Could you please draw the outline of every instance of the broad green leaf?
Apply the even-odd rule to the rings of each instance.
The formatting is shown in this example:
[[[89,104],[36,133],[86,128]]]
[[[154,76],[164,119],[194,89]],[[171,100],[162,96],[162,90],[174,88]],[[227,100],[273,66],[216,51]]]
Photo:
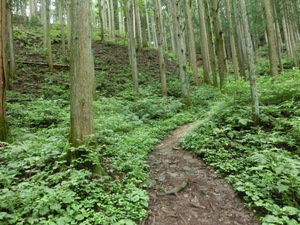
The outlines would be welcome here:
[[[45,206],[39,210],[39,214],[43,216],[50,212],[50,210],[48,206]]]
[[[300,210],[299,210],[296,208],[288,206],[286,206],[282,208],[282,211],[286,213],[288,215],[297,215],[300,211]]]

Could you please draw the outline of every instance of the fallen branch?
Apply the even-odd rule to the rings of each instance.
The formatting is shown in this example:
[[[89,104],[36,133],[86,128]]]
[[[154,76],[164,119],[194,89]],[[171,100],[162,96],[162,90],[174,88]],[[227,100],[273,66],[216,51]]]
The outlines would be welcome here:
[[[184,182],[170,191],[163,193],[159,193],[158,195],[162,196],[167,195],[171,195],[173,194],[177,196],[177,194],[185,188],[188,184],[188,180],[185,180]]]
[[[26,61],[16,61],[16,63],[25,64],[33,65],[48,66],[48,63],[38,62],[30,61],[32,62]],[[55,64],[54,63],[53,67],[62,68],[68,68],[69,70],[70,66],[69,65]],[[105,70],[105,69],[98,67],[94,67],[95,70]]]

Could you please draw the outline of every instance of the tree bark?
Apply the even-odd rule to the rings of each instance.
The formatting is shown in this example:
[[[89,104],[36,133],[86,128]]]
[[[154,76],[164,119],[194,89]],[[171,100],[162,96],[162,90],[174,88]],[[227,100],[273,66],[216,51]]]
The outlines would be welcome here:
[[[54,71],[53,66],[52,49],[50,33],[50,6],[51,0],[45,0],[45,18],[44,31],[45,41],[44,45],[48,55],[48,61],[49,69],[52,73]]]
[[[276,40],[275,35],[274,22],[272,12],[272,8],[271,1],[269,0],[265,0],[263,1],[264,3],[265,11],[267,23],[267,28],[268,42],[269,50],[270,70],[270,74],[274,77],[276,77],[278,74],[278,63],[276,49]]]
[[[216,48],[215,46],[216,54],[218,59],[218,63],[220,82],[220,88],[222,89],[225,83],[226,77],[226,70],[227,72],[226,63],[226,58],[224,52],[224,48],[223,33],[220,22],[219,13],[219,4],[218,0],[212,0],[213,20],[213,26],[215,37],[215,42]]]
[[[172,12],[172,16],[173,24],[175,32],[175,40],[177,49],[177,55],[179,67],[180,76],[181,88],[183,103],[186,107],[190,106],[191,104],[188,80],[186,72],[186,64],[184,46],[183,36],[182,35],[181,18],[180,9],[179,11],[180,0],[175,0],[175,3],[171,11]]]
[[[164,44],[163,46],[164,38],[164,31],[162,15],[162,11],[161,0],[156,0],[156,4],[157,8],[156,19],[158,26],[158,33],[159,39],[158,43],[159,49],[159,56],[160,68],[161,82],[161,86],[162,96],[165,97],[167,96],[167,89],[166,76],[165,69],[164,50]]]
[[[143,3],[142,1],[143,7],[141,7],[140,14],[141,25],[142,41],[142,48],[144,48],[148,47],[147,32],[147,22],[146,13],[147,9],[145,3],[144,5],[144,1]]]
[[[71,29],[71,67],[70,71],[71,79],[71,128],[70,141],[73,146],[88,145],[95,143],[94,119],[93,112],[94,75],[92,49],[90,13],[91,1],[72,0],[71,5],[71,22],[72,20]]]
[[[7,9],[7,20],[8,38],[9,58],[9,78],[11,78],[15,76],[16,74],[16,70],[15,53],[15,47],[13,35],[12,15],[11,9],[8,6]],[[8,83],[9,87],[11,85],[9,81]]]
[[[100,22],[100,35],[101,41],[104,41],[104,27],[103,16],[102,11],[103,13],[102,4],[102,0],[98,0],[98,10]]]
[[[36,15],[36,10],[37,12],[36,5],[36,1],[34,0],[29,0],[29,20],[32,20]]]
[[[203,66],[204,82],[208,84],[210,84],[210,76],[209,78],[210,69],[211,65],[210,64],[209,44],[208,40],[206,27],[205,20],[205,14],[203,2],[202,0],[198,0],[198,7],[200,26],[200,33],[201,37],[200,38],[201,42],[202,58],[203,62]]]
[[[108,0],[109,2],[107,3],[111,6],[109,7],[110,9],[110,17],[111,23],[110,32],[112,40],[115,40],[115,24],[114,11],[114,7],[113,0]]]
[[[134,19],[135,25],[135,31],[137,46],[137,50],[139,53],[142,49],[142,40],[141,23],[140,19],[139,8],[138,1],[136,0],[134,0],[134,13],[135,21]]]
[[[62,3],[63,2],[59,1],[59,17],[61,33],[62,55],[62,59],[64,63],[66,60],[66,52],[65,35],[65,21],[63,17],[63,8]]]
[[[138,72],[136,55],[136,51],[134,38],[133,19],[133,6],[131,2],[129,0],[127,3],[127,25],[129,40],[129,53],[130,63],[132,68],[133,86],[134,95],[137,97],[139,96],[139,89]]]
[[[7,5],[6,1],[0,1],[0,141],[7,141],[9,133],[7,124],[6,119],[6,97],[7,77],[7,63],[6,52],[5,52],[7,44],[7,20]]]
[[[233,33],[234,32],[233,29],[232,17],[231,8],[230,0],[226,0],[226,9],[228,21],[229,27],[230,44],[232,57],[233,64],[234,70],[235,80],[238,80],[239,78],[239,68],[237,52],[236,47],[235,41],[236,43],[235,36]]]
[[[201,86],[200,85],[198,74],[198,70],[196,53],[195,40],[194,31],[192,21],[191,11],[190,6],[190,2],[189,0],[185,0],[185,7],[186,13],[187,19],[186,17],[187,22],[189,43],[189,50],[191,66],[193,73],[195,83],[197,86]]]
[[[242,16],[242,22],[244,29],[244,33],[246,41],[246,47],[249,63],[249,74],[251,91],[252,103],[252,118],[255,125],[259,125],[259,102],[257,86],[256,80],[256,76],[254,60],[253,48],[250,33],[246,11],[245,1],[244,0],[240,0],[240,8]]]
[[[213,41],[212,31],[211,22],[211,18],[210,14],[209,5],[207,0],[204,0],[205,15],[206,17],[205,22],[206,20],[206,26],[208,45],[209,53],[211,64],[211,69],[213,77],[213,85],[216,87],[218,87],[217,70],[217,61],[215,51],[215,47]]]
[[[147,0],[144,0],[145,10],[146,21],[147,27],[147,33],[148,41],[148,45],[151,46],[151,29],[149,16],[148,9]]]

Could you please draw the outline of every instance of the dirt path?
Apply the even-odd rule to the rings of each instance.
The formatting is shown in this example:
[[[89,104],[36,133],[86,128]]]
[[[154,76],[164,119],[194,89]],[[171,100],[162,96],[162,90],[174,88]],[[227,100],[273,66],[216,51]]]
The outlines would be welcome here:
[[[149,216],[143,221],[142,225],[238,225],[255,225],[260,224],[250,212],[244,207],[243,203],[234,190],[223,180],[218,178],[212,169],[194,156],[180,149],[179,144],[179,140],[184,134],[192,129],[193,124],[189,124],[180,127],[174,131],[156,147],[149,157],[148,160],[152,174],[150,182],[152,186],[149,190],[150,194],[149,212]]]

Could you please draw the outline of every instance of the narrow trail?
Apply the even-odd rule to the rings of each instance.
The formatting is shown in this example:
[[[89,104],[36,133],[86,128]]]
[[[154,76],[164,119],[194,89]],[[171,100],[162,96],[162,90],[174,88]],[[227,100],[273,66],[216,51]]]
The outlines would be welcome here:
[[[184,134],[192,129],[193,123],[179,127],[175,130],[155,148],[148,158],[148,163],[152,172],[150,179],[151,188],[149,189],[150,197],[148,217],[143,221],[142,225],[239,225],[256,225],[260,224],[255,217],[245,208],[242,200],[238,197],[236,192],[222,179],[218,178],[216,174],[210,166],[205,165],[203,161],[197,158],[191,154],[182,150],[179,145],[179,140]]]

